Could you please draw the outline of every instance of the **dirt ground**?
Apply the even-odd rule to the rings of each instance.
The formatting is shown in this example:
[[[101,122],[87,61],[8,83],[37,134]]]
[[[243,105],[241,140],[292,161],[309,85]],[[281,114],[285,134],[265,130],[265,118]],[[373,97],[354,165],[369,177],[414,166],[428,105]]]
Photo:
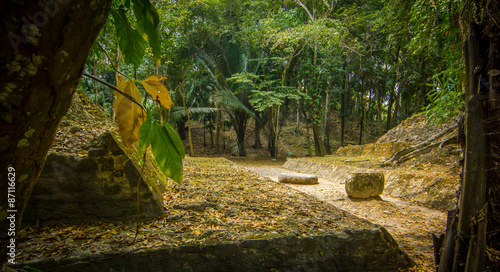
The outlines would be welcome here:
[[[436,210],[423,207],[385,195],[378,198],[366,200],[356,200],[349,198],[345,192],[345,185],[335,181],[323,179],[319,179],[319,184],[315,185],[287,185],[290,187],[308,194],[364,219],[383,226],[388,230],[404,251],[408,253],[417,264],[411,271],[435,271],[433,249],[431,234],[438,235],[444,231],[446,226],[446,213],[441,211]],[[273,162],[269,160],[234,160],[236,163],[253,172],[269,178],[277,182],[280,173],[293,173],[295,172],[281,167],[282,162]]]

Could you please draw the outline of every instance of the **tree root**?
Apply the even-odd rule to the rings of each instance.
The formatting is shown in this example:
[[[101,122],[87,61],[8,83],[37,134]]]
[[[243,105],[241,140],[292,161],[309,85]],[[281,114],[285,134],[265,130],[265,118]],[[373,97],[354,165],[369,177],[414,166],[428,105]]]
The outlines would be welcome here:
[[[452,135],[446,138],[445,140],[437,142],[433,142],[437,139],[451,132],[457,128],[457,125],[455,125],[433,136],[428,140],[420,144],[400,150],[399,152],[395,153],[391,159],[381,164],[382,168],[383,167],[391,165],[397,165],[401,163],[409,160],[419,155],[425,154],[433,149],[434,147],[438,146],[441,148],[449,144],[457,143],[457,139],[456,135]]]

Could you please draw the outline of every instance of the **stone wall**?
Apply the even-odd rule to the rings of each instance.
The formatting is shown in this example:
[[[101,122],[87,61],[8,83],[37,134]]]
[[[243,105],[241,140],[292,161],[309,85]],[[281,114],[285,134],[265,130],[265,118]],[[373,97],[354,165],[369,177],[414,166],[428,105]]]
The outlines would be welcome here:
[[[58,260],[50,258],[40,261],[23,263],[17,266],[21,267],[28,265],[41,270],[60,271],[84,271],[88,272],[107,271],[137,272],[148,271],[283,271],[341,271],[346,272],[369,271],[376,272],[397,271],[413,266],[414,262],[400,249],[396,242],[384,228],[373,224],[371,228],[347,228],[320,236],[304,236],[298,237],[294,235],[267,238],[200,246],[196,245],[176,247],[164,247],[117,253],[109,252],[105,254],[71,257]]]
[[[113,133],[107,132],[99,137],[88,151],[88,156],[84,156],[65,154],[49,154],[38,182],[34,189],[24,214],[23,223],[28,224],[38,223],[47,224],[73,223],[95,221],[119,221],[137,218],[137,186],[141,173],[138,164],[138,156],[135,151],[125,152],[121,143]],[[140,210],[140,216],[144,219],[157,217],[164,212],[163,199],[163,194],[167,185],[166,178],[162,175],[145,171],[142,175],[139,188]],[[151,157],[148,161],[154,161]]]

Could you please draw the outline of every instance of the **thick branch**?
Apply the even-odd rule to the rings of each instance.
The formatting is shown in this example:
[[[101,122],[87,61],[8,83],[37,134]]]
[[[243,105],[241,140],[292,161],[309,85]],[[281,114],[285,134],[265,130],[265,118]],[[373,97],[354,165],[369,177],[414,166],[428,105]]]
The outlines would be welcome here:
[[[123,92],[116,87],[100,79],[85,73],[83,73],[83,75],[97,81],[98,82],[116,91],[121,94],[128,99],[139,106],[145,111],[146,111],[145,107],[131,96]]]

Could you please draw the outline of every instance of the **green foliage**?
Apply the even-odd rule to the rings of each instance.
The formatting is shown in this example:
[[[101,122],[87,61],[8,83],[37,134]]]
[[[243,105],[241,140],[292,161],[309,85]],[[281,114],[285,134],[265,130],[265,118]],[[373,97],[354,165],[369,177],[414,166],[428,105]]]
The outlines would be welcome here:
[[[139,148],[141,153],[145,152],[150,145],[156,161],[161,171],[170,178],[179,183],[182,181],[183,171],[182,161],[185,156],[185,152],[183,144],[180,138],[170,124],[166,122],[160,124],[152,118],[152,113],[148,111],[146,120],[142,125],[139,131]]]
[[[438,123],[442,123],[459,114],[465,110],[464,93],[454,78],[452,73],[448,71],[445,71],[434,76],[433,78],[434,84],[427,84],[434,89],[431,92],[427,94],[427,98],[430,100],[430,104],[425,109],[426,116],[431,122]]]
[[[115,26],[117,30],[116,32],[120,49],[125,58],[125,62],[132,64],[137,67],[142,63],[142,60],[145,53],[146,41],[142,37],[137,30],[133,28],[128,21],[125,11],[124,7],[117,9],[111,9],[110,12],[114,20]]]
[[[159,65],[161,57],[161,45],[159,31],[159,16],[155,8],[149,0],[133,0],[133,9],[136,20],[135,24],[136,28],[139,32],[145,39],[152,48],[153,53],[156,64]]]
[[[110,10],[114,22],[120,50],[124,56],[126,64],[132,64],[136,67],[140,66],[143,60],[144,55],[146,51],[146,45],[149,44],[152,48],[156,64],[160,64],[161,52],[161,44],[159,34],[159,17],[155,7],[151,4],[149,0],[133,0],[133,12],[135,16],[136,23],[132,25],[127,17],[129,1],[126,2],[126,5],[120,5],[118,8],[114,8]]]

